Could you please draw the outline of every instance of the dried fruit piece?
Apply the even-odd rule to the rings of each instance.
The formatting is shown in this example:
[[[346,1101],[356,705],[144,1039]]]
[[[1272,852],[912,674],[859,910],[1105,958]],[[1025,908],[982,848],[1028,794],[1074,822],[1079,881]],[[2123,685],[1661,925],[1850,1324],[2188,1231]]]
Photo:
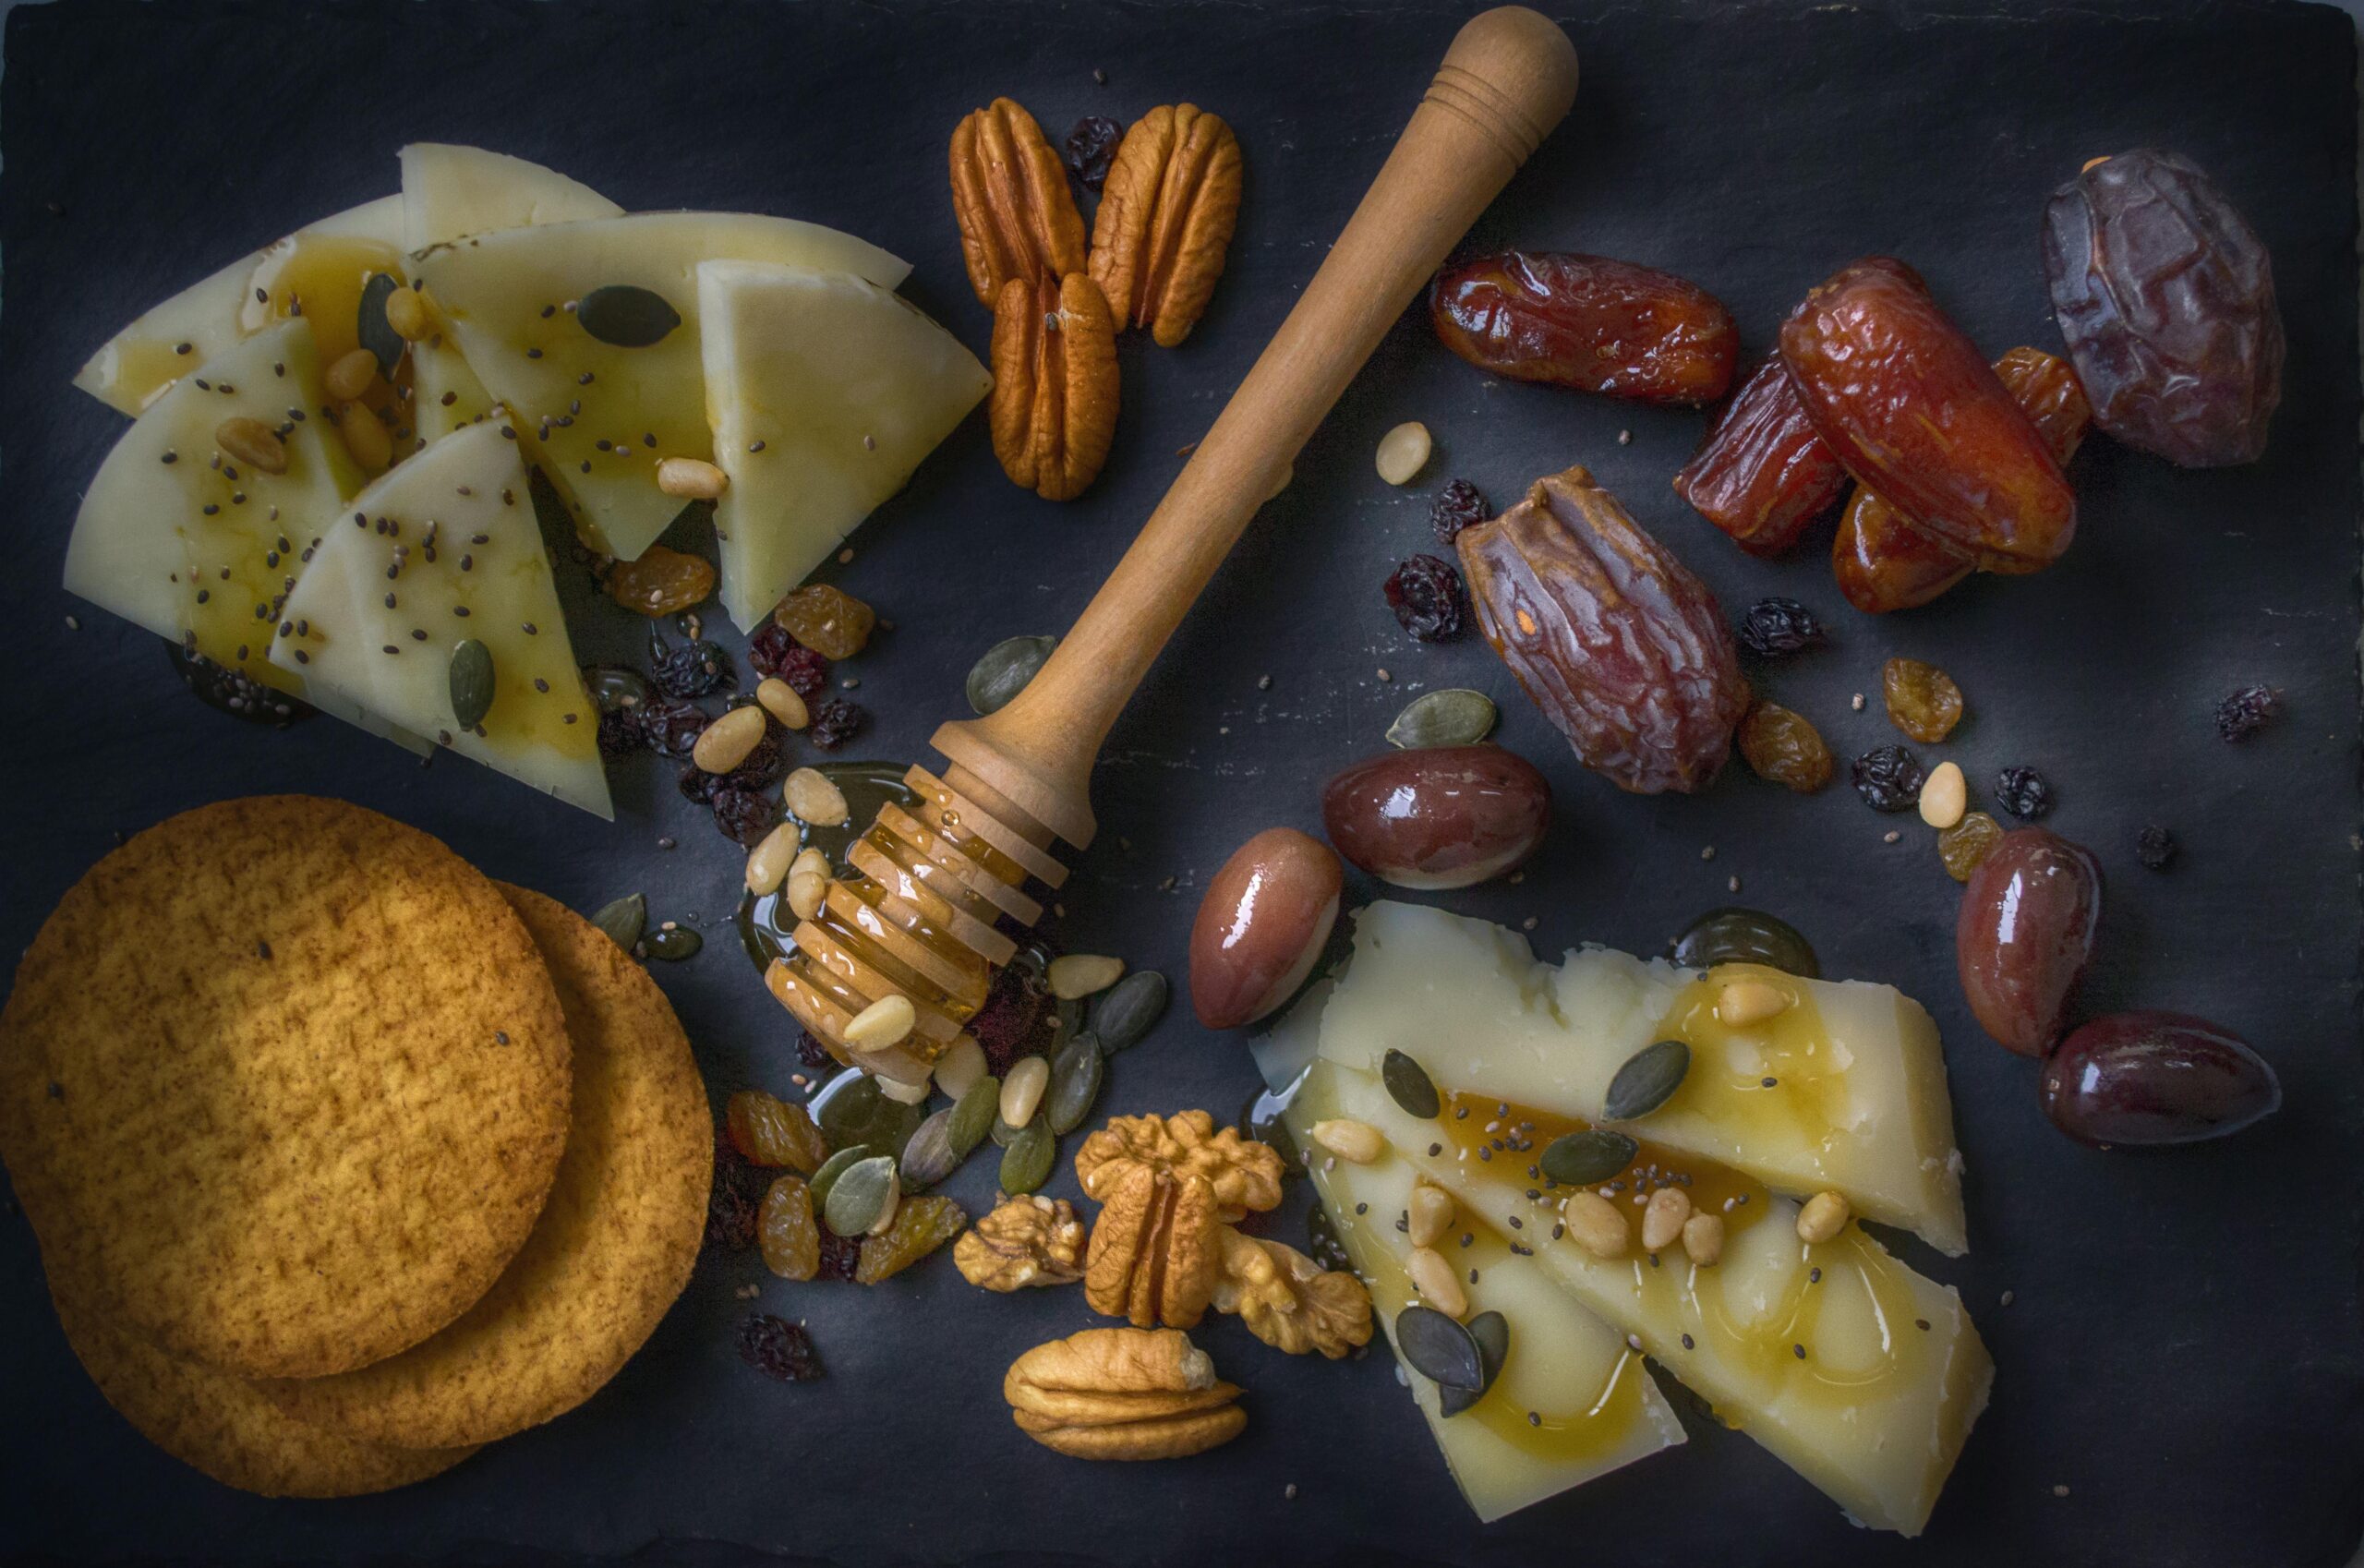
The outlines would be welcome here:
[[[792,1324],[771,1313],[751,1313],[741,1324],[738,1338],[739,1355],[746,1363],[781,1381],[811,1381],[826,1375],[807,1331],[800,1324]]]
[[[2034,821],[2048,814],[2054,804],[2048,781],[2033,768],[2022,766],[2012,766],[1999,770],[1994,790],[1994,797],[2006,812],[2023,821]]]
[[[834,751],[859,731],[865,717],[864,710],[850,701],[838,698],[828,698],[812,706],[812,721],[804,735],[816,747],[825,751]]]
[[[1431,526],[1441,543],[1452,545],[1463,528],[1491,519],[1495,514],[1491,505],[1475,485],[1465,479],[1456,478],[1450,481],[1440,490],[1431,506]]]
[[[713,640],[694,638],[681,645],[668,644],[658,623],[652,621],[648,628],[652,683],[664,696],[685,700],[709,694],[736,685],[736,670],[728,652]]]
[[[769,1172],[749,1164],[724,1141],[717,1140],[704,1245],[711,1250],[741,1251],[756,1245],[760,1206],[773,1178]]]
[[[1738,354],[1738,332],[1722,303],[1683,278],[1636,264],[1575,253],[1510,251],[1462,262],[1440,271],[1430,292],[1431,320],[1438,336],[1455,355],[1492,373],[1658,404],[1700,405],[1722,397],[1731,382]]]
[[[1890,813],[1905,811],[1914,807],[1924,776],[1919,761],[1910,750],[1899,745],[1888,745],[1870,750],[1855,759],[1851,766],[1851,782],[1865,801],[1876,811]]]
[[[1417,554],[1401,563],[1384,584],[1384,597],[1401,626],[1416,639],[1426,642],[1447,641],[1461,635],[1467,619],[1467,596],[1459,573],[1452,564],[1433,555]]]
[[[995,381],[990,403],[990,423],[995,452],[1011,482],[1056,501],[1080,495],[1101,470],[1112,441],[1120,396],[1114,325],[1102,291],[1079,271],[1054,280],[1011,279],[997,301],[991,352]]]
[[[931,1195],[902,1200],[885,1232],[866,1237],[861,1244],[854,1277],[858,1284],[875,1285],[920,1260],[965,1230],[969,1217],[957,1202],[948,1197]]]
[[[1127,131],[1106,182],[1093,227],[1089,270],[1117,321],[1150,330],[1160,347],[1182,344],[1200,317],[1223,271],[1241,199],[1244,168],[1236,137],[1222,118],[1184,103],[1152,109]]]
[[[812,1280],[819,1267],[820,1233],[808,1184],[799,1176],[789,1175],[776,1178],[765,1197],[758,1216],[757,1239],[766,1266],[777,1276],[794,1281]]]
[[[803,645],[775,621],[767,621],[748,640],[745,650],[748,662],[759,676],[781,679],[799,695],[810,699],[826,685],[829,667],[827,659]]]
[[[778,819],[779,806],[769,791],[752,790],[727,785],[713,789],[709,802],[718,829],[727,838],[744,848],[751,849],[767,834]]]
[[[2044,828],[2021,828],[2006,834],[1972,873],[1960,906],[1957,934],[1958,967],[1966,1000],[1983,1028],[2008,1050],[2035,1058],[2044,1055],[2059,1035],[2071,995],[2091,958],[2101,911],[2103,881],[2099,863],[2088,850]]]
[[[1752,554],[1772,557],[1793,546],[1813,520],[1838,501],[1847,476],[1837,456],[1817,434],[1779,356],[1759,366],[1719,413],[1693,458],[1676,476],[1672,487],[1705,517]]]
[[[965,265],[979,303],[995,308],[1010,281],[1040,283],[1081,271],[1085,264],[1085,233],[1060,161],[1048,145],[1037,122],[1023,107],[1006,97],[966,116],[953,133],[950,150],[950,177]]]
[[[1958,684],[1941,669],[1921,661],[1893,657],[1882,665],[1882,689],[1885,706],[1893,725],[1914,740],[1932,744],[1945,741],[1963,716],[1963,697]]]
[[[1104,115],[1089,115],[1078,120],[1064,138],[1061,148],[1062,160],[1071,175],[1086,188],[1096,193],[1103,189],[1125,128],[1115,120]]]
[[[2093,1147],[2177,1145],[2226,1136],[2256,1123],[2280,1107],[2282,1091],[2272,1068],[2241,1037],[2208,1020],[2177,1013],[2144,1010],[2112,1015],[2088,1022],[2070,1034],[2046,1062],[2040,1082],[2041,1102],[2048,1118],[2066,1134]]]
[[[804,1107],[788,1104],[760,1090],[744,1090],[732,1093],[726,1106],[726,1133],[733,1148],[754,1164],[768,1167],[790,1167],[809,1175],[817,1170],[829,1152],[825,1140]]]
[[[1729,754],[1731,734],[1751,702],[1731,633],[1712,593],[1580,466],[1535,482],[1521,503],[1493,521],[1464,529],[1456,542],[1482,631],[1530,697],[1569,740],[1580,760],[1630,791],[1697,790],[1711,779]]]
[[[1776,597],[1758,600],[1743,615],[1735,634],[1741,646],[1760,657],[1769,659],[1782,657],[1826,645],[1827,632],[1813,612],[1796,599]]]
[[[834,661],[853,657],[864,649],[875,621],[875,612],[867,603],[831,585],[809,584],[788,594],[774,609],[773,620],[800,644]]]
[[[2044,214],[2044,254],[2056,316],[2099,425],[2119,440],[2188,467],[2249,463],[2261,455],[2279,398],[2286,342],[2267,250],[2217,186],[2197,166],[2176,153],[2141,149],[2091,164],[2053,196]]]
[[[2160,825],[2146,825],[2139,830],[2136,838],[2136,853],[2138,861],[2147,868],[2156,871],[2164,871],[2171,865],[2179,852],[2179,845],[2170,830]]]
[[[1828,782],[1833,770],[1833,757],[1814,725],[1801,715],[1770,700],[1760,700],[1743,719],[1738,732],[1739,746],[1747,763],[1760,777],[1803,794],[1817,790]]]
[[[1394,886],[1430,890],[1469,887],[1511,870],[1532,854],[1550,825],[1550,784],[1532,764],[1498,745],[1474,745],[1386,752],[1343,769],[1322,790],[1324,827],[1338,852],[1363,870]]]
[[[650,546],[637,561],[619,561],[609,568],[605,585],[609,597],[622,607],[654,619],[674,614],[701,603],[712,594],[718,577],[714,565],[700,555],[675,550],[660,544]]]
[[[2242,742],[2276,718],[2281,712],[2281,694],[2277,689],[2261,685],[2251,685],[2233,692],[2221,701],[2215,712],[2214,719],[2219,737],[2227,742]]]
[[[1969,812],[1952,826],[1938,833],[1937,841],[1941,861],[1949,876],[1963,884],[2001,838],[2004,830],[1994,817],[1983,812]]]

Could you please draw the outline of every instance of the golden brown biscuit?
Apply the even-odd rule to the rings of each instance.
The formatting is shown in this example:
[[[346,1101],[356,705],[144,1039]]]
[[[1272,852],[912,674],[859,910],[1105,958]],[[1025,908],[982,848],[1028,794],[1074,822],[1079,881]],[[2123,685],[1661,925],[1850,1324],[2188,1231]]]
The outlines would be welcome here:
[[[702,1238],[713,1159],[712,1113],[688,1041],[665,996],[645,971],[592,924],[557,902],[527,889],[501,886],[534,936],[561,999],[573,1045],[573,1132],[554,1186],[533,1236],[492,1288],[466,1314],[433,1337],[390,1359],[333,1377],[262,1384],[285,1411],[348,1437],[425,1448],[491,1441],[571,1410],[602,1387],[642,1345],[687,1283]]]
[[[416,1344],[461,1315],[496,1279],[530,1234],[564,1149],[570,1079],[566,1021],[531,937],[493,885],[430,836],[344,802],[285,795],[228,801],[172,817],[107,855],[68,891],[25,954],[0,1022],[0,1150],[54,1276],[115,1324],[177,1357],[250,1376],[318,1376],[368,1363]]]

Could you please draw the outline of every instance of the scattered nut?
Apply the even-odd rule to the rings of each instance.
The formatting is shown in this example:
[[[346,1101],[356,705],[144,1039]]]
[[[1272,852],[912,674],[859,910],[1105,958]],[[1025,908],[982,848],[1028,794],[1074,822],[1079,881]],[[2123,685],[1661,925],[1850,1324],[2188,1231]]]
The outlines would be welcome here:
[[[385,316],[389,327],[406,342],[416,343],[429,337],[435,330],[433,315],[423,295],[415,287],[396,288],[385,300]]]
[[[909,1082],[883,1074],[876,1075],[879,1091],[883,1096],[899,1104],[916,1105],[925,1103],[932,1092],[929,1081]]]
[[[791,911],[801,921],[810,921],[819,913],[824,905],[830,880],[826,858],[818,850],[807,850],[799,854],[791,865],[785,883],[785,896]]]
[[[1325,1271],[1303,1253],[1282,1243],[1248,1236],[1225,1224],[1218,1231],[1223,1258],[1211,1304],[1220,1312],[1238,1315],[1251,1333],[1265,1343],[1292,1355],[1315,1350],[1335,1360],[1369,1341],[1372,1328],[1370,1299],[1366,1286],[1349,1272]]]
[[[1387,1140],[1380,1129],[1368,1123],[1349,1118],[1334,1118],[1316,1122],[1310,1129],[1313,1140],[1329,1152],[1353,1164],[1365,1164],[1375,1162],[1386,1152]]]
[[[1967,785],[1962,770],[1956,762],[1947,761],[1937,766],[1925,778],[1918,799],[1919,813],[1925,823],[1941,830],[1952,827],[1961,820],[1967,807]]]
[[[1431,436],[1424,424],[1415,421],[1398,425],[1386,433],[1378,445],[1376,456],[1377,470],[1383,481],[1394,487],[1410,483],[1428,464],[1432,449]]]
[[[783,798],[790,813],[802,822],[814,826],[831,826],[845,824],[851,814],[844,794],[832,780],[816,769],[808,766],[796,768],[788,775],[783,787]],[[711,734],[713,726],[706,732]]]
[[[727,474],[714,464],[695,458],[670,456],[661,460],[656,467],[657,482],[661,492],[674,498],[710,501],[720,497],[728,484]]]
[[[1120,380],[1109,307],[1097,285],[1081,271],[1071,271],[1052,279],[1012,278],[997,298],[990,354],[994,383],[989,401],[989,427],[995,453],[1010,481],[1053,501],[1072,500],[1089,487],[1106,460],[1119,407]]]
[[[1243,178],[1240,148],[1236,135],[1222,118],[1188,103],[1153,108],[1128,129],[1112,164],[1095,218],[1088,265],[1091,278],[1103,290],[1117,320],[1150,330],[1160,347],[1182,344],[1200,319],[1223,271],[1241,199]]]
[[[279,436],[260,420],[244,416],[223,420],[214,432],[215,441],[223,453],[252,471],[273,475],[284,474],[288,465],[288,454]]]
[[[1695,1265],[1704,1267],[1715,1265],[1719,1260],[1725,1238],[1725,1223],[1719,1214],[1694,1213],[1684,1224],[1682,1230],[1682,1240],[1686,1255]]]
[[[1046,1058],[1037,1055],[1024,1058],[1014,1065],[1003,1080],[999,1092],[998,1110],[1003,1121],[1012,1128],[1023,1128],[1032,1120],[1047,1087],[1050,1064]]]
[[[810,722],[809,708],[803,698],[787,681],[777,677],[767,677],[759,683],[755,694],[759,705],[787,730],[802,730]]]
[[[973,111],[956,127],[950,145],[950,177],[965,266],[979,303],[995,308],[1010,281],[1037,282],[1081,272],[1086,265],[1085,231],[1063,165],[1031,113],[1012,100],[998,97],[988,107]]]
[[[376,356],[368,348],[356,348],[343,355],[327,367],[323,374],[323,387],[332,399],[340,402],[351,402],[363,398],[377,379],[379,367]]]
[[[1085,1188],[1104,1203],[1088,1245],[1085,1277],[1086,1301],[1095,1311],[1128,1318],[1136,1327],[1189,1327],[1199,1321],[1212,1300],[1223,1263],[1222,1224],[1213,1184],[1196,1173],[1176,1173],[1137,1162],[1123,1162],[1112,1167],[1116,1176]]]
[[[1269,1145],[1242,1137],[1236,1127],[1217,1128],[1210,1112],[1195,1109],[1168,1117],[1152,1115],[1114,1117],[1089,1137],[1075,1156],[1075,1171],[1086,1195],[1103,1200],[1135,1167],[1175,1177],[1196,1176],[1206,1179],[1213,1190],[1221,1219],[1227,1223],[1279,1206],[1284,1166],[1280,1154]]]
[[[953,1259],[961,1274],[972,1285],[999,1293],[1072,1283],[1081,1278],[1086,1231],[1068,1200],[1052,1200],[1038,1194],[1007,1198],[956,1241]]]
[[[935,1088],[956,1103],[986,1074],[988,1065],[981,1045],[972,1036],[963,1035],[936,1062],[933,1075]]]
[[[392,440],[384,425],[369,408],[358,402],[345,402],[339,406],[335,418],[339,433],[354,461],[368,472],[376,473],[387,468],[392,458]],[[368,358],[368,350],[356,351]]]
[[[1217,1446],[1236,1435],[1246,1425],[1236,1386],[1217,1381],[1210,1357],[1177,1330],[1093,1329],[1036,1347],[1013,1362],[1003,1387],[1016,1424],[1036,1441],[1064,1454],[1085,1459],[1149,1460],[1188,1456]]]
[[[1692,1206],[1687,1193],[1680,1187],[1661,1187],[1650,1196],[1642,1218],[1642,1244],[1646,1252],[1657,1253],[1672,1245],[1682,1236],[1685,1224],[1692,1216]]]
[[[1125,962],[1119,958],[1078,954],[1070,954],[1053,959],[1048,967],[1048,981],[1054,996],[1062,1000],[1074,1000],[1092,995],[1113,985],[1124,973]]]
[[[747,857],[744,884],[750,892],[759,897],[774,893],[780,887],[796,855],[798,837],[793,824],[783,823],[775,826]]]
[[[1429,1306],[1458,1321],[1469,1313],[1468,1297],[1453,1266],[1437,1249],[1423,1247],[1411,1249],[1405,1260],[1405,1272],[1416,1292]]]
[[[1826,1190],[1815,1194],[1800,1208],[1796,1222],[1796,1233],[1800,1239],[1809,1244],[1819,1244],[1834,1239],[1846,1225],[1851,1216],[1850,1204],[1844,1196],[1835,1191]]]
[[[737,768],[764,739],[767,723],[766,714],[759,706],[742,706],[727,711],[700,731],[693,747],[692,759],[695,766],[708,774],[727,774]]]
[[[1432,1184],[1422,1182],[1414,1187],[1407,1203],[1407,1236],[1415,1247],[1431,1247],[1447,1234],[1456,1212],[1455,1201],[1450,1193]]]
[[[1730,1028],[1746,1027],[1779,1015],[1791,1006],[1791,997],[1781,989],[1768,983],[1754,980],[1743,980],[1726,983],[1719,990],[1715,1010],[1719,1021]]]
[[[1569,1234],[1588,1254],[1604,1260],[1620,1257],[1626,1251],[1629,1238],[1626,1218],[1610,1200],[1588,1188],[1571,1194],[1563,1206],[1563,1217]]]
[[[858,1053],[874,1053],[894,1046],[909,1036],[916,1022],[916,1011],[911,1000],[900,993],[892,993],[870,1004],[845,1024],[844,1035],[847,1045]]]

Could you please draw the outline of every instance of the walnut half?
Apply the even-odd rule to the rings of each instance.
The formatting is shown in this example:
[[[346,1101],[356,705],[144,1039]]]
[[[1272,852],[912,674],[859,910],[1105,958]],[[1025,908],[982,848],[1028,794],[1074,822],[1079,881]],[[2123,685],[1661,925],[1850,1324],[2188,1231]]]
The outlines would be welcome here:
[[[1308,1256],[1281,1243],[1248,1236],[1224,1226],[1221,1239],[1224,1259],[1211,1303],[1220,1312],[1236,1314],[1259,1339],[1291,1355],[1314,1350],[1333,1360],[1368,1343],[1372,1332],[1371,1304],[1367,1288],[1351,1273],[1323,1271]]]
[[[1007,1198],[955,1243],[954,1262],[970,1284],[1006,1294],[1028,1287],[1065,1285],[1081,1278],[1086,1230],[1068,1201],[1036,1195]]]
[[[1236,1222],[1248,1212],[1268,1211],[1280,1204],[1283,1163],[1277,1152],[1264,1143],[1242,1138],[1235,1128],[1217,1129],[1211,1113],[1193,1109],[1166,1118],[1156,1115],[1114,1117],[1088,1138],[1074,1158],[1077,1174],[1086,1194],[1104,1201],[1131,1164],[1174,1175],[1192,1174],[1205,1177],[1212,1187],[1223,1222]]]
[[[1239,1388],[1216,1379],[1211,1358],[1178,1331],[1113,1328],[1085,1331],[1036,1347],[1019,1357],[1006,1375],[1004,1391],[1016,1424],[1040,1443],[1073,1457],[1112,1460],[1153,1460],[1198,1453],[1226,1441],[1245,1426],[1245,1414],[1236,1404]]]

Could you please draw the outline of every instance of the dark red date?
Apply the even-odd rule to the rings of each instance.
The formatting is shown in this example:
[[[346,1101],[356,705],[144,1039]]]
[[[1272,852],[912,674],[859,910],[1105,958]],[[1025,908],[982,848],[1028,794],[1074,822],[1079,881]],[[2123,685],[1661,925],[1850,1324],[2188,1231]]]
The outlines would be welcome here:
[[[1793,546],[1811,522],[1838,500],[1847,473],[1814,428],[1778,356],[1757,368],[1717,416],[1696,452],[1672,481],[1675,490],[1705,517],[1752,554],[1772,557]]]
[[[2042,1058],[2058,1038],[2072,993],[2091,958],[2101,909],[2102,875],[2098,861],[2083,848],[2043,828],[2022,828],[2005,834],[1972,873],[1960,906],[1957,935],[1958,967],[1966,999],[1982,1027],[2009,1051]]]
[[[2141,1010],[2098,1018],[2070,1033],[2046,1063],[2040,1079],[2040,1099],[2046,1116],[2065,1134],[2091,1146],[2183,1144],[2228,1135],[2254,1124],[2280,1107],[2282,1091],[2270,1066],[2239,1036],[2202,1019],[2166,1011]]]
[[[1574,253],[1509,251],[1450,266],[1434,280],[1430,300],[1434,331],[1446,346],[1474,365],[1498,374],[1658,404],[1697,405],[1720,398],[1731,383],[1738,350],[1738,333],[1730,314],[1715,297],[1682,278],[1631,263]]]

